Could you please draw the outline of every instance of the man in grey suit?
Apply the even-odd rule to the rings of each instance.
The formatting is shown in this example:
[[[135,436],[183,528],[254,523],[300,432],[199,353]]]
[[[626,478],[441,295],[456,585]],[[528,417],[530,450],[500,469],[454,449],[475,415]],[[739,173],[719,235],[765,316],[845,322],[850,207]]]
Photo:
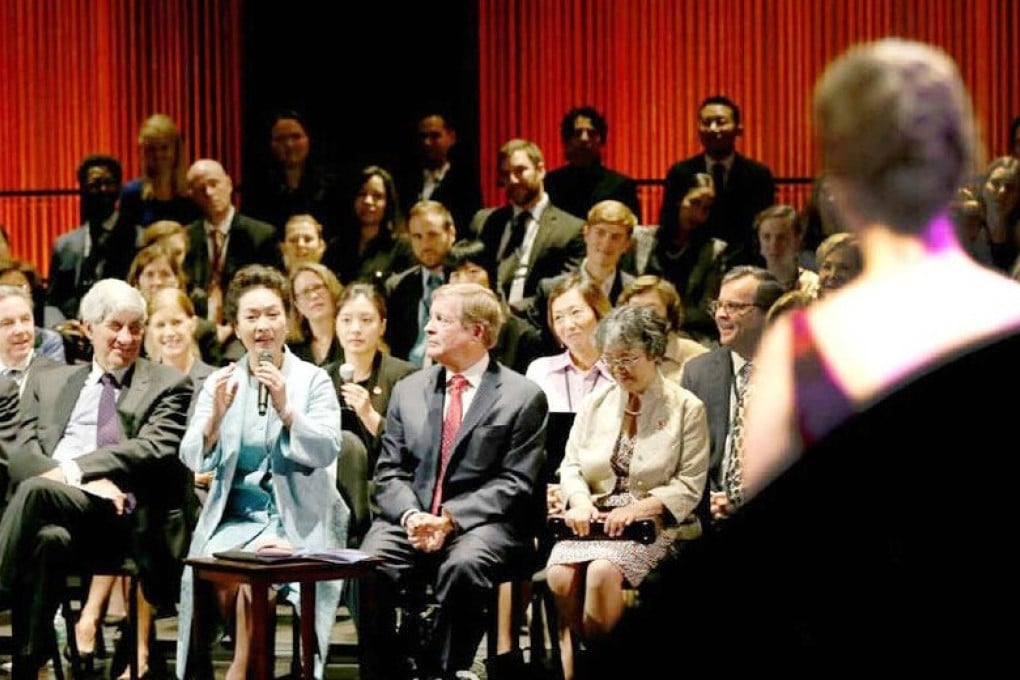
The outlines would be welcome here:
[[[471,230],[484,243],[490,260],[498,263],[496,288],[504,294],[514,312],[525,310],[541,279],[551,277],[576,268],[585,252],[581,233],[583,221],[553,205],[544,189],[545,164],[542,152],[533,142],[513,138],[501,147],[498,156],[500,182],[504,187],[508,204],[501,208],[479,210],[472,222]]]
[[[439,605],[430,645],[425,651],[423,677],[453,678],[456,672],[469,668],[485,628],[484,608],[494,585],[501,581],[507,564],[530,540],[534,529],[536,482],[543,463],[547,403],[543,392],[526,378],[490,359],[489,351],[498,336],[502,320],[501,306],[493,291],[471,282],[442,286],[434,293],[427,327],[427,352],[436,365],[403,378],[394,388],[375,476],[375,498],[380,512],[362,544],[362,550],[385,557],[376,605],[360,614],[359,639],[362,654],[361,677],[394,680],[406,677],[409,669],[397,643],[394,626],[399,588],[430,583]]]
[[[22,394],[14,437],[0,436],[15,492],[0,522],[0,601],[11,606],[14,641],[13,678],[34,678],[53,648],[53,618],[60,602],[68,568],[120,563],[127,549],[143,529],[137,526],[142,517],[151,518],[174,503],[175,490],[165,481],[178,465],[176,453],[184,428],[192,389],[188,378],[171,367],[155,364],[139,357],[146,314],[146,303],[139,292],[121,280],[105,279],[97,282],[83,298],[79,309],[84,328],[95,350],[91,366],[60,366],[30,376]]]
[[[709,508],[701,510],[716,522],[726,518],[733,509],[725,491],[723,475],[727,458],[731,449],[732,421],[737,400],[736,375],[744,365],[753,363],[765,326],[765,316],[769,308],[784,292],[782,285],[766,269],[743,265],[730,270],[723,278],[718,299],[712,304],[715,320],[720,332],[720,347],[688,360],[683,367],[681,386],[692,392],[705,404],[711,436],[708,489]],[[703,516],[703,524],[710,527],[709,517]]]

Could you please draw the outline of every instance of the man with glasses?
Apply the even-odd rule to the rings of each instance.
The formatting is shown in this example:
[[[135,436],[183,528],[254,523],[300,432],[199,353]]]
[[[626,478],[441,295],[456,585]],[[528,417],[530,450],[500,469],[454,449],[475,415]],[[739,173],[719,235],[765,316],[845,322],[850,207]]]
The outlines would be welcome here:
[[[769,308],[783,293],[784,289],[777,279],[765,269],[751,266],[739,266],[729,271],[723,278],[718,299],[710,305],[719,333],[721,346],[686,362],[683,369],[681,385],[695,394],[706,405],[711,438],[707,510],[715,522],[726,518],[733,509],[733,499],[727,495],[725,472],[732,468],[731,457],[740,401],[751,373],[751,366],[765,326],[765,315]]]

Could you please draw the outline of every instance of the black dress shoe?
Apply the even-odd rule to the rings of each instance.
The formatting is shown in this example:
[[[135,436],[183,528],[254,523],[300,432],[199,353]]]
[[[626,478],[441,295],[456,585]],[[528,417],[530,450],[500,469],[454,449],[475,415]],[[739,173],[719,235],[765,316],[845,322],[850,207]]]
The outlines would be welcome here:
[[[70,663],[76,677],[83,675],[95,674],[95,665],[96,655],[95,651],[74,653],[69,645],[64,647],[63,652],[64,658]]]

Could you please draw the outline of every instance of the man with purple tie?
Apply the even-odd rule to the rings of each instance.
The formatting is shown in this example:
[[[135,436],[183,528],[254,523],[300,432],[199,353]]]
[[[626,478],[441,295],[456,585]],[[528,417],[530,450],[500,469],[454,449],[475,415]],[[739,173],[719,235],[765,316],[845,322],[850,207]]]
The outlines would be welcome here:
[[[165,530],[161,521],[183,505],[184,484],[167,483],[178,471],[177,448],[184,431],[192,389],[188,378],[174,369],[139,358],[147,307],[140,293],[121,280],[105,279],[95,283],[80,303],[82,325],[94,348],[92,365],[56,367],[29,375],[21,399],[14,436],[0,438],[15,492],[0,522],[0,602],[12,608],[13,678],[34,678],[53,648],[53,621],[69,569],[120,564],[134,538]],[[160,581],[142,572],[142,585],[151,600]],[[141,537],[147,552],[140,564],[151,565],[158,550]]]

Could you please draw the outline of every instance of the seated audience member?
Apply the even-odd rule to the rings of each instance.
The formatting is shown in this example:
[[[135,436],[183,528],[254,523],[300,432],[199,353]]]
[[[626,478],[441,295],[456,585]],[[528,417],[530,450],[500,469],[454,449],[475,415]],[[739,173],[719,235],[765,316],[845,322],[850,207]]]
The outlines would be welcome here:
[[[133,260],[126,279],[128,283],[139,290],[148,302],[156,291],[166,288],[186,290],[186,282],[183,272],[173,254],[162,246],[158,245],[151,245],[140,250]]]
[[[1017,258],[1020,224],[1020,160],[1011,156],[996,158],[986,169],[981,187],[980,201],[984,209],[985,222],[988,232],[992,256],[995,266],[1004,271],[1009,272]]]
[[[807,262],[802,261],[802,265],[817,270],[817,264],[814,260],[814,252],[823,240],[837,233],[842,233],[848,230],[834,204],[833,193],[830,179],[823,175],[815,179],[802,219],[805,224],[803,248],[808,249],[801,253],[802,258],[810,253],[811,257]]]
[[[673,165],[666,175],[659,224],[666,234],[672,234],[677,228],[677,206],[690,190],[700,185],[699,175],[709,178],[714,188],[714,200],[705,221],[706,234],[725,243],[727,266],[754,263],[753,222],[756,215],[775,201],[775,182],[768,167],[735,151],[737,138],[744,132],[740,108],[729,98],[717,95],[706,98],[700,103],[697,114],[698,132],[703,151]],[[686,299],[689,293],[678,284],[680,295]]]
[[[296,266],[289,275],[291,297],[294,301],[292,322],[288,345],[298,358],[320,366],[337,361],[342,355],[335,328],[338,300],[343,288],[331,270],[320,264],[306,262]]]
[[[180,447],[180,458],[194,473],[215,472],[210,492],[201,512],[188,554],[194,558],[233,548],[254,551],[263,546],[324,549],[345,547],[349,511],[337,491],[335,467],[341,439],[340,408],[327,373],[285,349],[290,298],[288,280],[274,268],[253,265],[237,271],[226,296],[226,318],[234,325],[247,352],[239,362],[219,369],[206,380]],[[236,680],[245,678],[250,660],[251,592],[247,586],[215,585],[221,612],[234,636],[234,655],[225,677]],[[206,613],[192,611],[194,581],[190,568],[185,570],[181,585],[176,668],[179,675],[210,673],[207,640],[199,640],[199,649],[189,658],[193,619]],[[340,598],[341,581],[317,583],[315,612],[300,612],[300,616],[314,616],[316,624],[315,677],[322,678],[330,633]],[[285,584],[274,589],[298,607],[301,599],[297,584]],[[261,385],[269,392],[267,409],[261,412],[256,403]],[[272,360],[261,359],[266,352]]]
[[[423,200],[436,201],[444,205],[453,217],[458,239],[468,238],[467,228],[476,212],[482,207],[482,190],[477,173],[456,153],[457,133],[449,113],[433,109],[426,111],[417,121],[417,163],[400,179],[399,194],[404,201],[403,210],[407,213],[416,202]]]
[[[592,281],[601,288],[611,306],[615,305],[622,290],[633,281],[634,277],[620,268],[620,260],[631,248],[633,231],[638,219],[630,208],[618,201],[606,200],[598,203],[588,213],[582,231],[585,247],[585,256],[577,270],[582,277]],[[571,274],[567,273],[540,281],[532,304],[523,310],[529,322],[542,331],[547,353],[554,351],[556,343],[546,322],[548,309],[548,294],[559,280]]]
[[[33,317],[35,325],[34,349],[36,354],[46,357],[60,364],[66,363],[66,356],[63,338],[59,332],[43,326],[43,318],[55,316],[45,311],[42,303],[43,299],[38,277],[34,268],[29,263],[16,260],[7,260],[0,258],[0,285],[15,286],[26,292],[32,301]]]
[[[495,292],[503,307],[504,321],[495,345],[490,353],[502,364],[520,373],[525,373],[531,362],[541,354],[541,338],[539,330],[529,323],[511,313],[508,306],[492,285],[496,278],[495,266],[489,259],[483,243],[477,240],[457,242],[452,248],[446,259],[445,268],[449,273],[450,283],[476,283]]]
[[[36,329],[32,314],[31,297],[22,287],[5,284],[0,284],[0,374],[18,384],[19,392],[23,390],[30,373],[63,364],[36,351]]]
[[[336,337],[342,349],[342,356],[324,367],[333,381],[342,409],[342,428],[357,434],[365,445],[369,455],[370,475],[377,457],[390,398],[394,385],[405,376],[417,370],[412,364],[390,355],[386,350],[383,337],[387,323],[386,300],[374,285],[363,283],[356,283],[345,288],[338,299],[335,326]],[[341,365],[350,365],[354,376],[345,380],[340,374]]]
[[[322,236],[322,226],[313,216],[306,214],[292,215],[286,222],[280,247],[285,270],[289,273],[300,264],[307,262],[320,263],[325,250],[325,242]]]
[[[422,366],[425,359],[426,336],[424,328],[428,320],[432,294],[445,280],[444,261],[456,239],[456,230],[450,212],[440,202],[428,200],[416,203],[411,209],[408,220],[408,235],[417,264],[386,279],[385,288],[393,323],[387,326],[387,341],[394,355],[418,367]]]
[[[790,290],[781,295],[771,306],[766,313],[765,322],[766,328],[772,325],[780,316],[797,309],[803,309],[809,305],[817,298],[808,291],[796,290]]]
[[[583,221],[556,206],[545,191],[544,180],[546,173],[544,157],[538,145],[523,139],[512,139],[502,146],[497,155],[499,179],[505,191],[506,205],[498,208],[480,210],[473,219],[470,231],[485,243],[488,255],[498,266],[495,288],[501,292],[515,313],[526,310],[536,292],[538,282],[576,268],[583,254],[584,246],[581,236]]]
[[[985,209],[980,197],[983,176],[974,182],[966,182],[959,188],[951,205],[951,216],[957,231],[957,236],[961,245],[974,260],[986,266],[994,267],[990,237],[985,220]]]
[[[189,247],[189,242],[186,228],[181,223],[170,220],[157,220],[143,229],[140,236],[139,249],[143,249],[151,245],[160,245],[170,252],[183,271],[184,259]]]
[[[526,376],[545,391],[549,412],[576,413],[587,395],[602,386],[613,382],[610,372],[600,359],[601,353],[594,340],[597,323],[610,312],[611,307],[602,290],[592,281],[577,274],[572,274],[558,282],[549,295],[548,317],[547,322],[556,340],[566,350],[555,355],[537,358],[529,365]]]
[[[581,219],[587,218],[591,209],[597,204],[605,200],[616,200],[626,205],[635,216],[640,216],[640,206],[637,195],[637,186],[633,179],[604,166],[602,157],[608,134],[608,125],[603,115],[593,107],[583,106],[570,110],[561,121],[560,132],[567,164],[551,171],[546,176],[545,185],[552,203]]]
[[[187,159],[185,155],[183,135],[171,117],[165,114],[157,113],[147,118],[140,126],[138,140],[141,157],[142,175],[125,185],[120,196],[120,211],[123,225],[141,232],[146,227],[160,220],[168,220],[187,225],[200,217],[199,210],[190,197],[186,179]]]
[[[658,364],[666,345],[666,322],[649,309],[627,306],[612,311],[599,325],[596,342],[616,380],[591,395],[582,405],[568,439],[565,458],[560,468],[561,493],[566,501],[565,523],[581,539],[589,538],[591,520],[604,521],[607,540],[562,540],[554,544],[548,561],[547,579],[559,612],[561,661],[565,680],[575,678],[571,631],[591,645],[611,631],[624,612],[623,585],[637,587],[680,538],[691,539],[700,536],[700,523],[694,511],[704,493],[709,455],[709,430],[704,406],[695,396],[658,372]],[[622,539],[625,529],[637,520],[652,519],[662,525],[655,541],[649,545]]]
[[[300,214],[310,215],[323,226],[323,239],[328,240],[339,233],[342,199],[335,171],[316,157],[307,120],[298,111],[280,110],[272,113],[268,127],[270,156],[252,173],[246,173],[242,199],[242,210],[254,218],[271,224],[281,237],[289,217]]]
[[[414,263],[413,255],[404,235],[406,227],[393,178],[387,170],[378,166],[367,166],[360,171],[350,204],[351,210],[342,216],[336,235],[329,239],[321,262],[333,271],[344,286],[361,280],[381,287],[392,273],[404,271]]]
[[[362,678],[396,680],[408,678],[407,655],[394,632],[400,589],[431,584],[439,606],[425,641],[423,677],[450,677],[470,667],[485,628],[486,601],[515,554],[532,541],[537,480],[544,455],[544,432],[547,409],[544,393],[530,381],[490,359],[489,352],[501,327],[502,307],[494,292],[476,284],[443,285],[434,295],[427,330],[430,339],[428,351],[435,365],[405,377],[394,386],[375,476],[375,498],[379,511],[361,547],[385,559],[376,582],[377,605],[360,612],[358,626]]]
[[[168,529],[187,532],[187,527],[173,521],[183,488],[166,483],[182,469],[175,455],[184,429],[191,389],[188,379],[175,370],[138,358],[147,311],[142,294],[121,280],[105,279],[96,283],[81,300],[80,316],[95,351],[89,366],[59,366],[29,377],[22,397],[16,437],[7,449],[11,479],[17,487],[0,524],[0,600],[11,603],[14,640],[14,677],[31,678],[51,656],[53,645],[53,618],[61,601],[68,570],[117,565],[136,544],[143,592],[149,600],[160,605],[174,602],[166,585],[175,581],[181,555],[172,554],[171,545],[187,539],[186,535],[166,536]],[[82,643],[80,651],[88,654],[89,648]]]
[[[783,204],[771,206],[759,213],[754,222],[760,252],[765,261],[765,268],[776,277],[786,290],[796,290],[813,291],[817,285],[818,277],[816,273],[799,265],[798,258],[803,238],[803,223],[793,206]]]
[[[134,253],[136,235],[133,226],[120,220],[117,203],[122,181],[122,169],[119,160],[105,155],[91,155],[85,157],[77,169],[77,175],[83,224],[56,239],[52,251],[47,286],[47,304],[57,307],[67,320],[78,319],[78,307],[81,296],[90,289],[94,282],[103,278],[124,278]]]
[[[667,334],[665,350],[659,361],[659,371],[668,379],[680,383],[683,366],[690,359],[709,351],[706,346],[691,339],[683,334],[683,306],[674,286],[669,281],[653,275],[644,275],[634,280],[621,294],[618,302],[620,307],[625,305],[649,308],[667,322]]]
[[[862,254],[858,239],[855,234],[843,232],[835,234],[825,239],[819,246],[816,253],[819,280],[816,297],[821,300],[845,285],[860,274],[863,268]]]
[[[723,253],[727,244],[711,236],[705,227],[715,196],[711,181],[699,183],[683,195],[677,207],[679,218],[671,220],[672,228],[665,224],[659,227],[645,273],[660,275],[674,285],[684,305],[685,330],[693,339],[707,344],[718,340],[718,332],[707,305],[717,297],[723,271]]]
[[[719,328],[720,346],[687,361],[681,375],[681,386],[693,393],[705,406],[710,429],[710,450],[706,502],[700,510],[705,520],[712,519],[711,528],[729,517],[735,506],[727,484],[727,472],[733,465],[735,442],[742,426],[741,405],[755,366],[755,358],[764,329],[766,313],[785,290],[766,269],[741,265],[727,272],[723,279],[718,299],[711,306]]]
[[[146,330],[147,343],[150,348],[149,357],[152,361],[172,366],[192,379],[195,400],[198,395],[206,378],[216,369],[202,360],[196,337],[199,321],[189,297],[181,288],[165,288],[155,292],[148,300],[148,320]],[[147,342],[151,336],[151,344]]]
[[[191,296],[200,314],[216,324],[220,343],[225,344],[232,334],[229,324],[223,323],[223,297],[229,283],[240,268],[255,263],[276,267],[280,264],[276,233],[272,225],[254,219],[237,211],[232,204],[233,182],[220,163],[211,159],[201,159],[192,164],[186,175],[191,196],[201,211],[202,217],[188,225],[188,249],[184,261],[184,270]]]

